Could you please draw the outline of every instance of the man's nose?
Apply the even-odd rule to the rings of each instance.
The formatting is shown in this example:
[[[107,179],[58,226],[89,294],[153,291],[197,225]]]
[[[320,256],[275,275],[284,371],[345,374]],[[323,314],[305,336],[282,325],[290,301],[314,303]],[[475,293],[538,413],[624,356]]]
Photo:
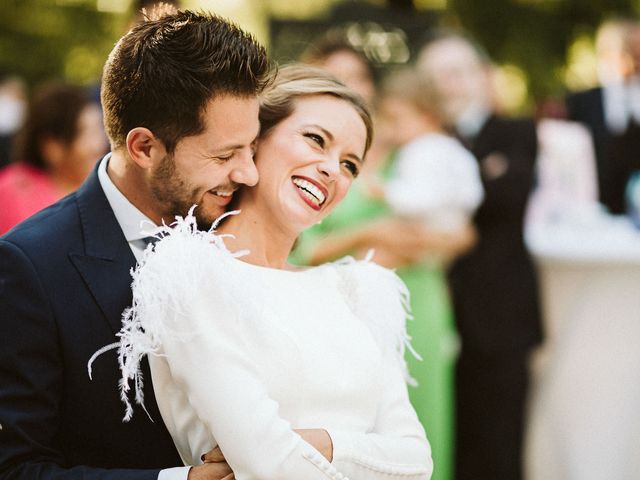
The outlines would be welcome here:
[[[231,173],[230,177],[233,182],[249,186],[253,186],[257,184],[259,176],[253,157],[253,147],[247,147],[238,154],[238,162]]]

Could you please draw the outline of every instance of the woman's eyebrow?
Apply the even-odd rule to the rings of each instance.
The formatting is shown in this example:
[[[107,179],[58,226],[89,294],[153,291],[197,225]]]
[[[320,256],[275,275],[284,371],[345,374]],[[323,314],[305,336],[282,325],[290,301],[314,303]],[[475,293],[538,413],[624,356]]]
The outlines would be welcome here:
[[[334,140],[334,137],[332,133],[323,127],[317,124],[310,124],[305,126],[306,128],[311,127],[319,129],[325,135],[332,141]]]

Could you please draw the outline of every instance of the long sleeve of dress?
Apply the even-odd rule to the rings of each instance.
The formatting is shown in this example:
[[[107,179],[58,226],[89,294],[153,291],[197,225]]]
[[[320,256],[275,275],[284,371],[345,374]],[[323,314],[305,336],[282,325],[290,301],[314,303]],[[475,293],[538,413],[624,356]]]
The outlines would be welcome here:
[[[410,340],[406,335],[405,324],[409,299],[405,285],[392,271],[366,261],[344,266],[342,270],[345,286],[345,294],[349,297],[358,316],[368,323],[383,352],[381,376],[386,387],[379,402],[375,427],[371,432],[363,433],[329,430],[333,442],[334,452],[333,464],[343,473],[354,479],[382,480],[392,478],[402,478],[410,480],[430,479],[433,468],[430,446],[426,438],[424,430],[408,398],[407,381],[413,384],[404,362],[404,350]]]
[[[374,430],[369,433],[363,433],[329,430],[333,445],[333,463],[336,468],[351,479],[385,480],[392,478],[402,478],[408,480],[426,480],[430,478],[433,468],[430,447],[425,437],[424,431],[408,399],[406,383],[399,368],[395,368],[391,362],[387,362],[384,366],[383,376],[388,386],[380,403],[378,418]]]

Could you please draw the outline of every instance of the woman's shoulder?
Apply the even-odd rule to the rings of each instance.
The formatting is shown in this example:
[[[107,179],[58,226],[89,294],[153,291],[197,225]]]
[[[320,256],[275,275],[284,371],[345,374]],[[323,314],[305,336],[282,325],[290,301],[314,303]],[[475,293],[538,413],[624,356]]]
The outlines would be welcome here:
[[[404,361],[404,351],[408,348],[412,351],[408,336],[406,332],[406,319],[411,318],[409,290],[406,285],[394,271],[378,264],[373,261],[373,253],[369,253],[365,259],[357,260],[352,257],[346,257],[329,265],[339,274],[341,283],[339,287],[351,309],[358,318],[366,323],[384,354],[392,356],[396,358],[400,366],[405,372],[407,380],[411,381],[406,369],[406,365]]]
[[[225,236],[216,234],[214,229],[207,231],[199,230],[192,210],[184,217],[177,216],[173,224],[160,226],[147,231],[147,236],[156,238],[146,248],[138,265],[132,273],[134,298],[139,296],[159,305],[182,305],[206,303],[205,298],[219,298],[221,292],[230,297],[242,282],[237,278],[244,274],[241,270],[237,259],[247,252],[233,252],[227,249],[224,242]]]
[[[193,206],[185,217],[176,216],[174,222],[169,225],[163,225],[146,231],[148,238],[152,239],[144,252],[140,265],[140,269],[165,268],[172,270],[195,270],[208,269],[214,263],[237,258],[245,255],[246,251],[231,252],[226,246],[224,240],[228,235],[217,234],[215,230],[216,222],[211,229],[207,231],[199,229],[193,212]]]

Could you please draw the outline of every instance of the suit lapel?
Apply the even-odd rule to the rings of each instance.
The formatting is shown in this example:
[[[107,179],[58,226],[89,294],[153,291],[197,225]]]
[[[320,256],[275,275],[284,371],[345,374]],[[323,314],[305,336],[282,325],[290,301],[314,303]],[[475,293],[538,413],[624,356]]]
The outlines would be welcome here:
[[[96,168],[77,193],[77,199],[85,249],[84,253],[69,253],[70,258],[83,279],[114,333],[121,329],[121,312],[132,303],[130,270],[135,266],[135,258],[108,202],[99,182]]]

